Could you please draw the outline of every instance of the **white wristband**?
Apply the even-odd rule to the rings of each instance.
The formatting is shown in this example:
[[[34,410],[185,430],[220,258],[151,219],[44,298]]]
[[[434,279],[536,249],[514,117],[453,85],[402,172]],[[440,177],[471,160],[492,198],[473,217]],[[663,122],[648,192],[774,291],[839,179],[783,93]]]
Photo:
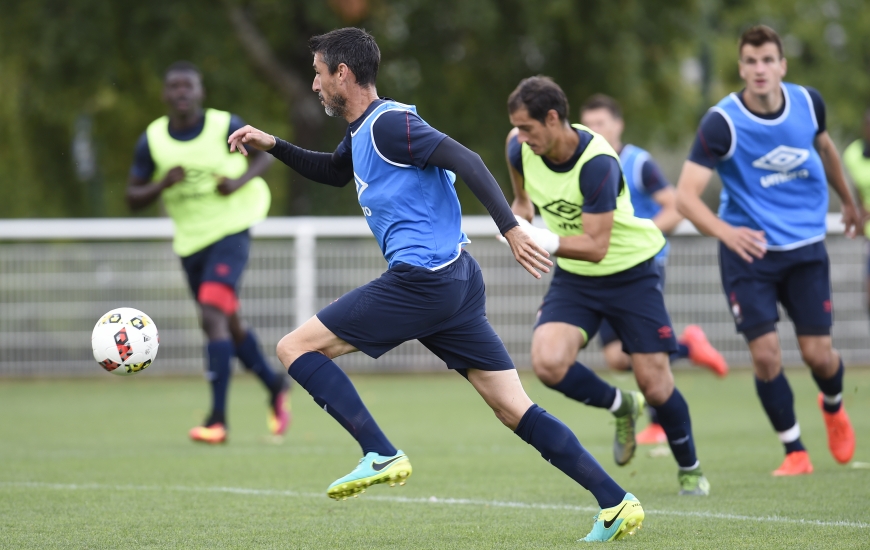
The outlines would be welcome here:
[[[547,229],[533,226],[526,219],[517,216],[517,220],[520,226],[529,236],[534,242],[549,253],[554,254],[558,249],[560,245],[560,237]]]

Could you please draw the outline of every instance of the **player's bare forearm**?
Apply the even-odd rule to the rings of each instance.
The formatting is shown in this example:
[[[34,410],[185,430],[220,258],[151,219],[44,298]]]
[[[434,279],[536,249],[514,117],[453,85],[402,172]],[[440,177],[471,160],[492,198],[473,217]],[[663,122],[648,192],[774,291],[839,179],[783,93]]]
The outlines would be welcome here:
[[[506,140],[505,151],[505,157],[514,195],[514,199],[511,205],[511,209],[513,213],[531,223],[533,221],[535,210],[534,205],[526,192],[524,188],[524,178],[511,163],[509,151],[509,144],[512,137],[518,133],[518,129],[514,128],[509,133]]]
[[[833,142],[827,132],[823,132],[815,138],[815,145],[822,161],[827,179],[841,200],[842,214],[842,221],[844,225],[844,232],[847,237],[852,238],[856,235],[858,229],[861,225],[861,219],[846,181],[839,154]]]
[[[748,263],[765,256],[767,244],[764,232],[746,227],[735,227],[722,220],[701,200],[701,196],[712,175],[712,170],[690,161],[685,161],[677,187],[677,207],[680,213],[690,220],[702,234],[716,237],[727,247]]]
[[[248,168],[242,175],[237,178],[226,178],[216,173],[219,180],[217,188],[218,193],[225,196],[233,193],[239,190],[252,179],[261,175],[265,172],[274,160],[274,157],[258,150],[252,149],[248,152]]]
[[[653,223],[665,234],[669,234],[673,231],[683,218],[677,209],[676,200],[676,193],[672,186],[668,186],[652,195],[653,200],[661,206],[661,209],[657,215],[652,218]]]
[[[582,213],[583,234],[560,238],[559,247],[556,254],[560,257],[597,263],[603,260],[609,249],[614,216],[614,211],[602,213]]]
[[[838,195],[842,204],[854,204],[853,198],[849,190],[842,167],[840,156],[833,142],[825,131],[817,137],[816,142],[817,149],[820,155],[828,181]]]
[[[159,182],[153,183],[137,176],[130,176],[128,180],[128,186],[126,192],[126,200],[130,209],[136,211],[144,208],[152,204],[157,201],[164,190],[175,183],[168,173],[165,178]]]
[[[712,170],[687,160],[683,166],[678,182],[676,192],[676,206],[679,213],[694,224],[701,233],[710,236],[717,237],[730,226],[724,222],[701,200],[701,196],[706,188],[712,175]]]

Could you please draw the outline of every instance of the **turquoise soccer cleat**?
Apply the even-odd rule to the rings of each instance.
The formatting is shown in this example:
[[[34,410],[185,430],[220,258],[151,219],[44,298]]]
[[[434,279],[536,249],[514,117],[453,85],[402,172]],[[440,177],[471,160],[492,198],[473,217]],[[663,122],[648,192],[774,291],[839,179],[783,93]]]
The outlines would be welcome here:
[[[327,490],[327,495],[336,500],[345,500],[351,496],[355,497],[364,492],[368,486],[388,482],[391,488],[396,485],[404,485],[407,479],[412,474],[412,467],[408,457],[399,449],[394,456],[383,456],[373,452],[367,453],[352,472],[332,483]]]
[[[604,542],[622,539],[626,536],[633,535],[641,528],[645,515],[640,503],[631,493],[626,493],[622,502],[614,507],[600,510],[596,516],[592,529],[586,537],[577,542]]]

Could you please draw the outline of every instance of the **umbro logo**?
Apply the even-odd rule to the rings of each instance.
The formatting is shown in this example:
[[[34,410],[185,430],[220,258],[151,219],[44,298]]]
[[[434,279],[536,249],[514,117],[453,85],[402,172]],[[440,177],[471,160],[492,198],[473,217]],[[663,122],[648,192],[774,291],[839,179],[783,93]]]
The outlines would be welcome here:
[[[810,150],[797,148],[780,145],[761,157],[752,162],[752,166],[763,170],[767,170],[784,173],[796,168],[805,162],[810,157]]]
[[[574,220],[582,215],[582,207],[560,199],[560,200],[550,203],[544,206],[543,209],[552,214],[568,220]]]

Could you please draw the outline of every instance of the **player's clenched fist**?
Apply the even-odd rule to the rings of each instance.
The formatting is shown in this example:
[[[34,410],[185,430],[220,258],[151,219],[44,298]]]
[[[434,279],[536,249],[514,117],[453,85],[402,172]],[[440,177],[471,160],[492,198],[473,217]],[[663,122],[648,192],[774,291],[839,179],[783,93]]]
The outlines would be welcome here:
[[[273,148],[276,144],[276,140],[273,136],[255,128],[248,124],[232,133],[227,140],[230,147],[230,152],[240,151],[245,157],[248,155],[245,145],[253,147],[262,151],[267,151]]]

